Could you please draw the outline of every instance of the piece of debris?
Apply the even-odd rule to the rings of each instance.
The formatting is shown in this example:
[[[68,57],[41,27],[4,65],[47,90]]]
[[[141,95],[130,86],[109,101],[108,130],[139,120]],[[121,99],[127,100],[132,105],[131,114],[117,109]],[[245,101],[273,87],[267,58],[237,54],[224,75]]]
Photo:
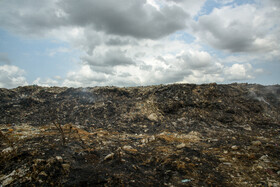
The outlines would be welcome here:
[[[186,144],[184,143],[182,143],[176,146],[179,150],[180,149],[186,147]]]
[[[148,118],[148,119],[153,121],[157,121],[158,119],[157,115],[154,113],[153,113],[149,115]]]
[[[12,147],[9,147],[4,149],[3,148],[2,153],[8,153],[14,150],[13,149]]]
[[[238,148],[238,146],[234,145],[230,148],[233,150],[237,150]]]
[[[56,156],[56,159],[60,162],[62,163],[63,162],[63,158],[60,156]]]
[[[113,153],[108,154],[106,157],[105,155],[104,161],[113,159],[113,158],[115,154]]]
[[[253,141],[252,144],[254,146],[260,146],[262,143],[259,141]]]
[[[192,181],[189,179],[185,179],[180,181],[183,183],[186,183]]]

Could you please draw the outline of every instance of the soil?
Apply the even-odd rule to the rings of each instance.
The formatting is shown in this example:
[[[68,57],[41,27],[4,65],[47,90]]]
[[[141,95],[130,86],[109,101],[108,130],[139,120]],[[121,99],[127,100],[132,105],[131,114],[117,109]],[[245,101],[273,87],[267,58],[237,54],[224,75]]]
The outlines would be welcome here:
[[[275,187],[280,186],[280,85],[265,86],[254,84],[239,84],[219,85],[214,83],[201,85],[189,84],[180,84],[125,88],[109,87],[74,88],[29,86],[12,89],[0,89],[0,186],[179,186],[270,186]]]

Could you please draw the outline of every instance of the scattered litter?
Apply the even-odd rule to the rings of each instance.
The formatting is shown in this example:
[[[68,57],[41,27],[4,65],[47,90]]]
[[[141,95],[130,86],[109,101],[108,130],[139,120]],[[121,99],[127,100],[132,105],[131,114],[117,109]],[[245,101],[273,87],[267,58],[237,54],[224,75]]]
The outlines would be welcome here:
[[[191,182],[191,180],[189,179],[185,179],[180,182],[184,183]]]

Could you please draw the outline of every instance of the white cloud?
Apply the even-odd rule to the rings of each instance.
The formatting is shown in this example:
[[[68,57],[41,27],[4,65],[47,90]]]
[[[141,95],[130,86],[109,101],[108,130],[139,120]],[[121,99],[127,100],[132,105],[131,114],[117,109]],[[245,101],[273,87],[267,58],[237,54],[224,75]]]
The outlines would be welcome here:
[[[34,0],[23,1],[11,0],[2,0],[0,3],[1,4],[0,9],[0,25],[4,28],[17,33],[17,34],[24,35],[40,37],[46,34],[51,30],[61,26],[65,25],[66,23],[65,17],[63,12],[64,12],[61,8],[57,6],[56,0],[42,0],[38,1]]]
[[[149,4],[156,8],[159,12],[160,9],[160,2],[156,0],[147,0],[147,4]]]
[[[206,1],[207,0],[164,0],[163,3],[164,1],[172,5],[173,4],[179,5],[180,6],[189,14],[193,17],[198,13]],[[158,0],[155,2],[159,2],[163,0]]]
[[[119,49],[108,49],[110,50],[98,51],[96,50],[92,56],[90,56],[88,55],[81,58],[85,61],[87,61],[87,63],[93,66],[110,66],[108,67],[122,66],[134,64],[133,60],[130,57],[126,56],[125,51],[123,51]]]
[[[193,83],[212,82],[219,82],[237,80],[247,80],[253,78],[256,73],[261,73],[261,71],[255,72],[250,64],[243,65],[242,63],[232,66],[229,64],[236,60],[235,58],[224,65],[225,59],[220,59],[213,56],[209,53],[201,49],[195,44],[187,44],[179,40],[170,41],[167,37],[160,40],[143,40],[133,44],[119,45],[108,45],[104,43],[96,47],[92,56],[86,54],[83,58],[83,63],[79,69],[68,73],[67,77],[64,81],[63,85],[76,87],[85,86],[100,86],[109,85],[124,86],[162,84],[178,82],[189,82]],[[126,60],[116,60],[121,58]]]
[[[221,74],[205,74],[199,71],[195,71],[194,73],[184,78],[183,83],[187,82],[188,83],[210,83],[215,82],[220,83],[226,80],[225,79]]]
[[[211,82],[224,80],[223,75],[223,71],[226,66],[223,66],[220,62],[205,51],[202,51],[194,46],[185,43],[181,41],[172,41],[165,39],[158,41],[152,41],[150,40],[144,41],[133,46],[121,46],[121,50],[117,50],[119,53],[114,53],[116,46],[111,47],[107,52],[108,46],[98,46],[95,50],[98,56],[91,57],[88,59],[84,59],[84,63],[81,68],[68,74],[67,78],[64,82],[64,85],[73,86],[78,87],[76,86],[115,85],[121,86],[142,85],[181,82],[192,82],[196,81],[201,82]],[[108,60],[107,64],[104,59],[110,58],[110,51],[112,56],[119,55],[133,60],[133,63],[125,64],[120,63],[116,60]],[[101,63],[91,62],[91,58],[102,61]],[[143,51],[144,55],[137,55]]]
[[[189,15],[179,6],[165,6],[159,10],[149,4],[147,4],[145,0],[136,0],[132,1],[122,0],[117,1],[113,0],[105,0],[101,1],[97,0],[84,0],[78,2],[74,0],[39,0],[30,0],[26,2],[19,2],[15,0],[1,0],[0,15],[0,26],[21,34],[38,36],[48,34],[50,31],[58,29],[62,27],[88,27],[96,31],[101,31],[109,34],[113,34],[121,36],[131,36],[137,38],[159,38],[167,35],[177,30],[183,29],[186,25],[185,22]]]
[[[195,70],[200,69],[204,69],[208,67],[213,65],[213,60],[209,53],[208,53],[204,51],[196,51],[190,50],[186,52],[181,56],[190,69],[194,69]]]
[[[103,73],[93,71],[89,65],[82,65],[80,69],[77,71],[73,71],[68,73],[66,78],[63,82],[62,84],[63,86],[78,87],[82,87],[98,85],[103,85],[102,82],[106,82],[107,80],[107,76]]]
[[[0,66],[0,87],[3,88],[13,88],[19,86],[27,85],[27,82],[25,76],[24,78],[25,71],[15,66],[11,65],[2,65],[4,66]]]
[[[208,15],[204,15],[200,17],[197,23],[193,24],[193,32],[197,37],[200,42],[207,42],[211,46],[218,49],[227,51],[232,52],[268,52],[273,50],[278,47],[279,39],[279,24],[277,25],[278,20],[275,16],[278,10],[274,10],[269,7],[259,7],[254,4],[244,4],[246,5],[234,6],[225,6],[221,8],[215,8],[212,13]]]
[[[225,75],[228,80],[233,81],[248,80],[254,78],[252,74],[252,65],[250,64],[234,64],[230,67],[227,67],[225,70]]]
[[[57,80],[56,80],[49,78],[43,79],[39,77],[34,81],[33,80],[33,84],[40,86],[46,87],[55,86],[59,86],[60,84],[61,83]]]

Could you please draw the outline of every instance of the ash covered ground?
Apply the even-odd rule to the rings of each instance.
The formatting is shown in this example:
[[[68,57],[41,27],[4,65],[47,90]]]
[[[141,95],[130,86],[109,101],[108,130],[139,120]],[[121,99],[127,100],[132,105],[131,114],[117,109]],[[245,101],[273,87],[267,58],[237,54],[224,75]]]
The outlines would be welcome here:
[[[12,89],[0,89],[0,185],[5,186],[274,186],[280,186],[280,85],[268,86],[248,84],[233,84],[227,85],[207,84],[203,85],[185,84],[123,88],[109,87],[78,88],[29,86]]]

